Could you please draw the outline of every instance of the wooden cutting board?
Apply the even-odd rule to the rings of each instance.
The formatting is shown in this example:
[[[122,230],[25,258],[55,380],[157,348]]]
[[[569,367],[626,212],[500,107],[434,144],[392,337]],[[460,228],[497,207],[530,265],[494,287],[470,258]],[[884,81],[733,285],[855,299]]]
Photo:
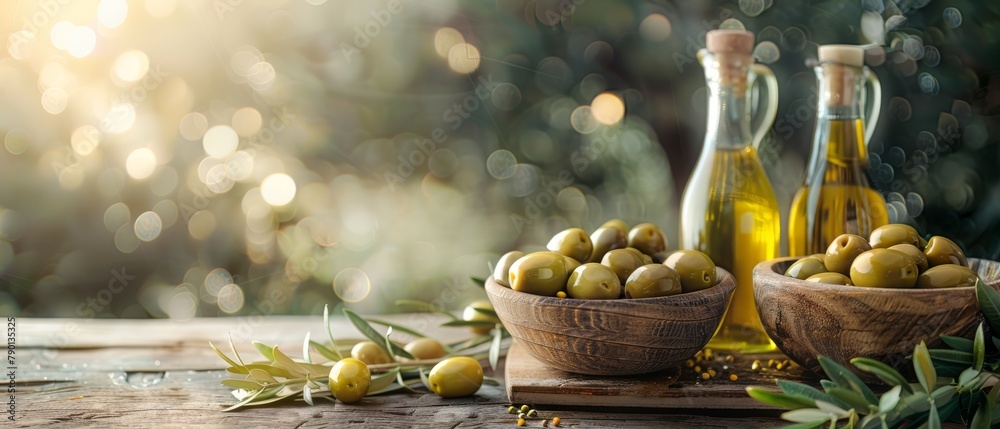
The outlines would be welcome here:
[[[762,386],[775,387],[775,376],[818,386],[819,379],[795,364],[777,370],[777,362],[784,363],[787,358],[780,353],[760,355],[732,355],[731,362],[722,354],[717,354],[712,360],[699,364],[701,372],[683,365],[656,373],[622,377],[592,376],[569,373],[549,367],[532,357],[515,341],[509,350],[506,360],[506,390],[512,404],[542,404],[551,405],[686,409],[736,409],[753,410],[774,408],[751,399],[746,392],[747,386]],[[711,367],[717,375],[706,380],[702,376]],[[759,359],[762,369],[754,371],[751,364]],[[729,374],[737,374],[737,381],[731,381]],[[769,368],[767,363],[773,360],[774,364]]]

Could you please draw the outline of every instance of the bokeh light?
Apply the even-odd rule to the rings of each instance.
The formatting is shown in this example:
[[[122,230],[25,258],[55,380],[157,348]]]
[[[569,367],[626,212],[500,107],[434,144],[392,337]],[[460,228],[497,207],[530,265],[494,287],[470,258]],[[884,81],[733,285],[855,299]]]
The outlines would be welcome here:
[[[265,202],[273,206],[283,206],[289,203],[294,199],[296,191],[296,185],[294,180],[286,174],[282,173],[277,173],[269,176],[264,179],[261,184],[261,194]]]
[[[147,148],[140,148],[132,152],[127,159],[125,165],[128,175],[135,179],[145,179],[152,175],[157,165],[157,158],[154,152]]]
[[[595,97],[591,104],[591,113],[596,120],[601,123],[607,125],[611,125],[620,122],[624,116],[625,112],[625,107],[623,102],[619,96],[611,93],[603,93]]]

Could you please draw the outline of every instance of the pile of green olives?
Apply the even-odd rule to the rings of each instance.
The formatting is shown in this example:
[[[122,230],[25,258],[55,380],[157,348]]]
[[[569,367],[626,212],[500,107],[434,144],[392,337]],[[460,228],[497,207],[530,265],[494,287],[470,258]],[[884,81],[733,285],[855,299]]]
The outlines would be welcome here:
[[[630,228],[622,220],[614,219],[605,223],[590,235],[580,228],[569,228],[553,236],[546,247],[548,251],[527,254],[517,251],[508,252],[499,259],[492,277],[495,282],[519,291],[538,295],[588,299],[644,298],[666,296],[706,289],[716,284],[715,264],[706,254],[692,250],[682,250],[667,254],[667,238],[660,228],[650,223],[643,223]],[[654,258],[664,262],[655,263]]]
[[[890,288],[946,288],[976,286],[978,276],[969,268],[967,259],[959,246],[945,237],[935,236],[925,241],[912,226],[901,224],[890,224],[875,229],[868,239],[854,234],[842,234],[831,243],[825,254],[812,255],[798,260],[786,270],[785,275],[812,282],[867,287]]]

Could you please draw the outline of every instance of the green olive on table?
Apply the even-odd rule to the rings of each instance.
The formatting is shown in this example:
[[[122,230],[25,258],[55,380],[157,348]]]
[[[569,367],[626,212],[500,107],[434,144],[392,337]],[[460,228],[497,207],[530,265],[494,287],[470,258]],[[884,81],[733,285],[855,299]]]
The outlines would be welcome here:
[[[812,256],[800,259],[794,263],[786,270],[785,274],[786,276],[804,280],[816,274],[827,272],[827,270],[822,260]]]
[[[618,277],[620,283],[624,283],[635,269],[646,264],[640,253],[634,249],[627,248],[625,249],[617,249],[609,251],[602,259],[601,264],[611,269]]]
[[[860,236],[852,234],[842,234],[835,239],[829,246],[824,258],[824,264],[829,272],[837,272],[846,275],[850,275],[851,264],[857,256],[864,252],[872,249],[866,239]]]
[[[850,269],[850,279],[855,286],[884,288],[912,288],[916,283],[919,272],[917,267],[910,256],[900,251],[887,249],[873,249],[862,253],[853,262]]]
[[[933,236],[928,242],[924,249],[924,254],[926,255],[929,267],[947,264],[952,264],[964,266],[969,266],[964,253],[958,245],[949,239],[942,236]]]
[[[554,252],[535,252],[518,259],[511,267],[509,273],[509,283],[512,289],[522,292],[546,296],[555,296],[557,292],[564,290],[570,272],[567,268],[567,257]]]
[[[914,228],[905,224],[890,224],[879,227],[872,231],[869,238],[869,242],[872,248],[887,248],[899,244],[910,244],[916,246],[920,245],[920,236]]]
[[[469,328],[474,334],[481,335],[485,335],[491,332],[495,324],[500,322],[498,318],[486,313],[475,310],[478,309],[493,311],[494,309],[491,303],[485,300],[479,300],[473,302],[466,306],[463,312],[463,321],[478,321],[491,322],[491,325],[487,326],[470,326]]]
[[[565,259],[566,267],[566,271],[570,273],[582,264],[580,262],[573,258],[566,256]]]
[[[336,363],[330,370],[328,381],[329,389],[337,399],[344,403],[351,403],[356,402],[363,398],[368,392],[371,380],[370,371],[365,363],[354,358],[344,358]]]
[[[916,288],[938,288],[969,287],[976,286],[979,277],[969,268],[964,266],[949,264],[936,266],[929,269],[918,276],[916,284]]]
[[[611,227],[602,227],[596,230],[590,237],[593,246],[593,250],[587,262],[600,262],[603,257],[608,251],[627,247],[627,233],[613,226]]]
[[[469,396],[475,394],[483,384],[483,370],[478,361],[469,357],[460,356],[446,359],[435,365],[429,373],[428,378],[431,390],[436,394],[444,398],[453,398]]]
[[[404,350],[411,354],[416,359],[420,360],[435,359],[444,357],[447,353],[441,343],[431,338],[419,338],[408,343],[404,348]]]
[[[526,255],[522,252],[518,251],[510,251],[503,255],[498,261],[493,273],[493,280],[498,284],[509,287],[509,282],[508,277],[510,268],[514,262]]]
[[[662,251],[666,249],[666,237],[662,230],[654,224],[648,223],[645,223],[634,226],[628,233],[628,246],[635,248],[647,255],[651,255]]]
[[[671,268],[661,264],[649,264],[637,268],[628,278],[624,287],[625,298],[645,298],[667,296],[679,294],[683,291],[679,274]]]
[[[568,228],[552,237],[546,247],[549,250],[572,258],[582,263],[588,261],[593,251],[593,245],[589,235],[583,230],[579,228]]]
[[[852,285],[851,279],[842,274],[833,272],[821,272],[813,275],[805,279],[805,281],[825,284],[842,285]]]
[[[663,264],[677,272],[680,277],[682,285],[682,289],[684,293],[694,292],[712,287],[716,281],[716,267],[713,261],[705,254],[699,251],[693,250],[680,250],[669,255]]]
[[[384,364],[393,362],[393,360],[383,347],[371,341],[365,341],[355,344],[351,351],[351,357],[360,361],[368,365]]]
[[[610,268],[601,264],[593,263],[588,263],[582,265],[574,270],[570,276],[566,288],[566,293],[570,298],[583,299],[616,299],[621,295],[622,289],[621,283],[616,273]]]
[[[928,262],[925,254],[917,247],[911,244],[899,244],[888,247],[891,250],[896,250],[906,254],[911,257],[911,258],[917,266],[919,271],[923,272],[928,269]]]

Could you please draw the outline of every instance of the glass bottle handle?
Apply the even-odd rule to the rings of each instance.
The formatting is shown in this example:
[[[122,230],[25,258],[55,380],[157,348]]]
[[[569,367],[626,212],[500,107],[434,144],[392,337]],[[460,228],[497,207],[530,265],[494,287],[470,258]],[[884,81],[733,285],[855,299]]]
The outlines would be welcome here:
[[[880,82],[874,72],[865,67],[864,72],[866,83],[871,86],[871,93],[872,103],[871,112],[865,116],[865,144],[870,145],[871,141],[879,116],[882,98],[881,87]],[[864,91],[862,96],[867,98],[867,91]],[[863,97],[861,107],[864,108],[864,99]]]
[[[775,119],[777,110],[778,85],[776,78],[771,69],[761,64],[753,64],[752,68],[755,81],[757,77],[763,77],[765,86],[767,91],[767,105],[760,124],[757,127],[753,134],[752,144],[754,149],[758,149],[760,143],[770,129]]]

